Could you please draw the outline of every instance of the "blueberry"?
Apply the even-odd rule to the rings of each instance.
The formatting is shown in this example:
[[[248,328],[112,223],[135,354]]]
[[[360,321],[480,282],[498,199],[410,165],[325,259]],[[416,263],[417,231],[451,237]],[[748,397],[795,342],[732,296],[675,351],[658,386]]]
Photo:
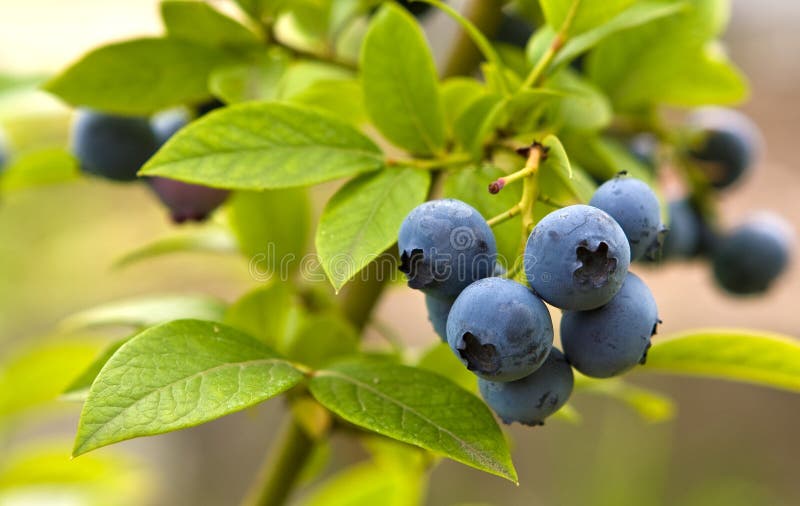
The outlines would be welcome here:
[[[229,194],[227,190],[208,187],[160,177],[147,178],[149,186],[162,202],[170,211],[172,220],[176,223],[182,223],[188,221],[203,221],[218,207],[225,201]]]
[[[669,225],[661,255],[664,260],[687,258],[710,254],[718,241],[716,231],[689,199],[684,198],[670,201],[668,205]]]
[[[611,300],[621,287],[630,264],[630,247],[623,231],[617,222],[602,210],[587,205],[573,205],[555,211],[547,215],[536,225],[527,242],[524,255],[524,264],[528,282],[537,294],[547,302],[559,308],[571,310],[586,310],[599,307]]]
[[[158,143],[146,118],[136,117],[117,116],[84,109],[79,111],[73,129],[71,142],[73,152],[80,162],[81,168],[84,172],[116,181],[130,181],[136,179],[138,170],[157,151]]]
[[[760,144],[760,135],[756,126],[743,114],[735,110],[722,108],[703,108],[695,112],[689,119],[690,136],[688,153],[713,187],[720,189],[728,187],[740,179],[754,164]]]
[[[473,281],[493,275],[496,263],[497,251],[495,240],[491,229],[481,215],[475,209],[461,201],[450,199],[428,201],[410,212],[403,222],[399,231],[398,246],[401,259],[400,271],[406,274],[409,286],[441,298],[454,298]]]
[[[186,111],[179,109],[175,109],[160,113],[151,118],[151,126],[158,143],[161,146],[178,131],[189,123],[190,118]]]
[[[479,379],[478,383],[481,396],[497,415],[507,424],[518,422],[525,425],[543,425],[545,419],[560,409],[567,401],[572,391],[574,380],[572,369],[562,353],[553,347],[544,363],[533,373],[521,379],[510,382],[497,382]]]
[[[553,339],[553,328],[549,312],[543,302],[526,287],[514,281],[505,278],[491,277],[474,282],[463,291],[454,302],[447,320],[447,336],[449,346],[468,368],[480,377],[494,381],[512,381],[525,377],[540,367],[550,350]]]
[[[454,302],[451,298],[445,299],[426,294],[425,301],[428,314],[428,318],[432,325],[435,331],[439,336],[443,342],[447,342],[446,326],[449,312]]]
[[[602,378],[615,376],[643,362],[659,321],[656,303],[649,289],[641,279],[632,273],[628,273],[624,283],[618,294],[605,306],[589,311],[568,311],[563,314],[560,328],[562,345],[567,359],[575,369],[588,376]]]
[[[792,239],[791,229],[782,219],[774,215],[764,214],[736,228],[721,238],[713,256],[713,270],[717,283],[728,292],[741,295],[764,293],[788,266]]]
[[[620,225],[628,240],[630,248],[631,260],[636,260],[644,256],[651,244],[658,240],[658,234],[664,228],[661,223],[659,202],[655,194],[647,184],[637,179],[620,175],[602,184],[595,192],[588,205],[596,207],[606,212]]]

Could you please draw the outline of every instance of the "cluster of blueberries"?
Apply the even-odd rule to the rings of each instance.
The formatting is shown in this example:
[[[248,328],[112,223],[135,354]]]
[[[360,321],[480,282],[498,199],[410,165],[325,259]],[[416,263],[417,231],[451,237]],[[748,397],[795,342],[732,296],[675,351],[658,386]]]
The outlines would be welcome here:
[[[740,183],[754,167],[761,142],[757,128],[746,116],[735,110],[719,108],[702,108],[690,117],[685,134],[683,155],[695,179],[705,186],[705,194],[699,194],[670,201],[668,207],[670,233],[666,236],[662,256],[663,260],[701,257],[709,259],[718,285],[728,292],[737,295],[757,295],[765,292],[788,266],[792,240],[791,227],[781,218],[770,213],[761,213],[728,231],[719,230],[707,209],[703,209],[703,197],[713,199],[717,193],[726,191]],[[654,163],[652,143],[639,142],[633,144],[639,157],[650,164]]]
[[[646,183],[622,174],[599,187],[588,205],[572,205],[550,213],[535,226],[528,238],[522,262],[530,288],[504,276],[497,266],[497,249],[491,228],[476,210],[462,201],[448,199],[429,201],[417,207],[404,219],[399,232],[400,269],[407,277],[409,286],[424,291],[432,327],[466,366],[479,377],[479,388],[484,399],[505,423],[539,424],[565,404],[573,388],[573,367],[587,376],[605,378],[618,375],[643,362],[659,320],[655,301],[648,287],[628,269],[631,263],[657,248],[663,233],[658,199]],[[560,329],[563,352],[553,347],[554,329],[546,303],[563,310]]]
[[[78,111],[73,126],[71,137],[71,150],[79,161],[81,169],[84,173],[118,182],[128,182],[138,180],[137,173],[142,166],[171,136],[188,123],[189,114],[181,110],[168,111],[150,118],[113,115],[86,109]],[[226,200],[229,191],[158,177],[151,177],[144,180],[163,204],[167,207],[174,222],[203,221]],[[198,113],[203,114],[202,108]]]

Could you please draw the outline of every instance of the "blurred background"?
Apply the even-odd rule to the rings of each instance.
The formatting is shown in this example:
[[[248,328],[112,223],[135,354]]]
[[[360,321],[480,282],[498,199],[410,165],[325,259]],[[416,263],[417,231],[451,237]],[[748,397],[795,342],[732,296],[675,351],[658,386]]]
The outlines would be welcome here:
[[[511,428],[521,487],[447,461],[434,470],[428,493],[428,504],[565,505],[800,505],[797,464],[800,453],[800,402],[794,394],[739,384],[638,373],[630,375],[632,382],[663,392],[675,400],[678,412],[671,421],[650,424],[621,403],[580,393],[574,403],[584,420],[578,425],[555,419],[542,429]],[[255,284],[239,257],[201,254],[174,255],[121,269],[111,269],[114,259],[173,230],[166,216],[142,186],[82,181],[9,193],[0,200],[0,361],[20,352],[37,339],[58,342],[51,330],[65,316],[102,302],[130,296],[163,293],[209,293],[230,301]],[[797,229],[800,224],[800,163],[795,152],[800,124],[800,3],[785,0],[735,1],[726,40],[730,54],[751,80],[751,98],[743,108],[763,130],[768,148],[757,170],[746,183],[722,195],[722,223],[735,224],[752,210],[771,209],[786,217]],[[278,400],[190,430],[124,443],[78,460],[96,459],[83,466],[109,466],[108,480],[119,480],[108,490],[127,490],[126,499],[108,499],[107,504],[197,505],[235,505],[243,495],[286,412]],[[156,0],[0,1],[0,73],[47,76],[95,45],[132,36],[161,32]],[[637,271],[649,284],[658,301],[662,319],[661,336],[697,327],[748,327],[800,336],[800,312],[796,309],[800,286],[800,265],[798,261],[765,298],[732,299],[713,285],[707,265],[693,262],[672,264],[658,270],[639,267]],[[75,405],[62,403],[47,409],[60,415],[44,417],[38,411],[15,429],[13,438],[0,438],[0,464],[33,442],[69,475],[69,447],[79,411]],[[408,289],[392,288],[380,304],[378,318],[414,346],[425,347],[437,339],[428,324],[422,297]],[[23,97],[0,97],[0,122],[37,122],[37,115],[65,111],[54,99]],[[60,359],[73,352],[76,363],[85,364],[108,337],[88,334],[70,348],[57,348]],[[362,449],[335,439],[334,457],[325,470],[330,473],[363,456]],[[81,369],[62,364],[50,371],[64,387]],[[35,498],[10,498],[0,496],[0,504],[35,504]],[[25,108],[33,113],[22,119],[16,112]],[[85,504],[67,500],[48,504]],[[49,499],[65,497],[57,491]]]

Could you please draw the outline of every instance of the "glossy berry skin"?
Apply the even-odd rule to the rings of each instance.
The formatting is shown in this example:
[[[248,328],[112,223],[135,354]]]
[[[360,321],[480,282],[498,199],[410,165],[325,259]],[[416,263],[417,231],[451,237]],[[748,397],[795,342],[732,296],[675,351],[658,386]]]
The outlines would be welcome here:
[[[432,325],[434,330],[443,342],[447,342],[446,326],[449,313],[455,299],[443,299],[427,294],[425,296],[426,307],[428,314],[428,318]]]
[[[524,255],[525,272],[529,283],[535,292],[545,301],[558,308],[570,310],[586,310],[600,307],[612,299],[622,285],[630,263],[630,247],[624,232],[617,222],[602,210],[587,205],[573,205],[555,211],[547,215],[536,225],[527,242]]]
[[[495,382],[479,378],[478,384],[481,395],[485,401],[506,425],[515,422],[530,426],[543,425],[546,418],[556,412],[567,402],[573,389],[574,379],[572,369],[562,353],[557,348],[552,348],[543,364],[531,374],[521,379],[510,382]]]
[[[602,184],[595,192],[588,204],[603,210],[619,224],[628,240],[630,248],[631,260],[636,260],[644,256],[651,244],[658,239],[658,235],[662,228],[658,198],[649,186],[641,180],[623,175],[619,175]]]
[[[85,109],[79,111],[73,127],[71,143],[73,153],[78,158],[82,170],[87,173],[116,181],[131,181],[136,179],[138,170],[157,151],[158,143],[146,118],[111,115]]]
[[[401,263],[399,269],[407,276],[408,286],[441,298],[454,298],[473,281],[493,275],[496,263],[497,250],[494,236],[486,221],[475,209],[461,201],[450,199],[441,199],[424,203],[412,210],[403,221],[398,236],[398,245]]]
[[[590,311],[568,311],[563,314],[560,327],[562,345],[567,359],[575,369],[590,377],[604,378],[618,375],[643,362],[659,321],[656,303],[649,289],[643,281],[632,273],[628,273],[625,281],[619,292],[606,306]]]
[[[786,223],[776,216],[766,215],[741,225],[720,239],[713,257],[713,270],[716,281],[724,289],[732,294],[743,295],[759,294],[767,291],[772,284],[786,269],[790,260],[791,232]]]
[[[492,277],[477,281],[466,288],[454,302],[447,320],[447,334],[449,346],[468,368],[480,377],[494,381],[512,381],[525,377],[540,367],[551,349],[553,338],[553,327],[549,312],[543,302],[526,287],[514,281],[504,278]]]
[[[736,110],[710,107],[697,110],[689,119],[691,133],[688,154],[705,175],[712,186],[719,189],[728,187],[742,178],[753,167],[759,149],[760,135],[757,128],[748,117]]]

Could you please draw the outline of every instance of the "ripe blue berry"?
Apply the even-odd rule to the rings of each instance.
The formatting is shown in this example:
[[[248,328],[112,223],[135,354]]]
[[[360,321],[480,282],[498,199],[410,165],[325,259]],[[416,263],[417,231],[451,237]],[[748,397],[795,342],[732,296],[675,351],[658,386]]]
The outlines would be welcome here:
[[[589,311],[568,311],[563,314],[560,327],[562,345],[567,359],[575,369],[588,376],[602,378],[615,376],[643,362],[659,321],[656,303],[649,289],[643,281],[632,273],[628,273],[624,283],[618,294],[605,306]]]
[[[475,209],[461,201],[450,199],[443,199],[423,203],[410,212],[403,222],[399,231],[398,244],[401,260],[400,271],[406,274],[409,286],[441,298],[454,298],[473,281],[493,275],[496,262],[497,250],[493,233],[484,219]]]
[[[606,212],[619,224],[628,240],[631,254],[631,260],[636,260],[642,257],[654,241],[658,240],[658,234],[663,228],[660,217],[660,209],[658,198],[648,185],[640,180],[622,175],[618,175],[600,186],[595,192],[588,205],[596,207]]]
[[[540,366],[547,356],[552,345],[553,337],[552,321],[545,304],[525,286],[505,278],[492,277],[477,281],[466,288],[454,302],[447,320],[447,336],[450,347],[468,368],[480,377],[494,381],[513,381],[529,375]]]
[[[428,314],[428,318],[437,334],[443,342],[447,342],[446,326],[449,313],[455,299],[444,299],[427,294],[425,294],[425,301]]]
[[[575,310],[593,309],[607,303],[615,295],[622,285],[630,263],[630,247],[623,231],[617,222],[602,210],[587,205],[572,205],[553,212],[546,216],[536,225],[527,242],[524,255],[524,264],[528,282],[536,293],[547,302],[562,309]]]
[[[772,215],[764,215],[734,229],[720,240],[713,256],[713,271],[718,284],[730,293],[742,295],[764,293],[786,268],[790,258],[791,232],[784,220]]]
[[[507,424],[518,422],[525,425],[543,425],[546,418],[556,412],[566,403],[572,392],[574,380],[572,369],[562,353],[557,348],[552,348],[547,358],[541,366],[531,374],[521,379],[510,382],[495,382],[480,378],[478,383],[481,396],[497,415]]]
[[[742,177],[754,164],[760,144],[760,135],[757,128],[748,117],[736,110],[710,107],[697,110],[689,119],[691,133],[688,153],[713,186],[721,189],[731,185]]]
[[[80,162],[81,168],[84,172],[116,181],[130,181],[136,179],[138,170],[157,151],[158,143],[146,118],[111,115],[89,110],[80,110],[78,114],[72,131],[72,150]]]

